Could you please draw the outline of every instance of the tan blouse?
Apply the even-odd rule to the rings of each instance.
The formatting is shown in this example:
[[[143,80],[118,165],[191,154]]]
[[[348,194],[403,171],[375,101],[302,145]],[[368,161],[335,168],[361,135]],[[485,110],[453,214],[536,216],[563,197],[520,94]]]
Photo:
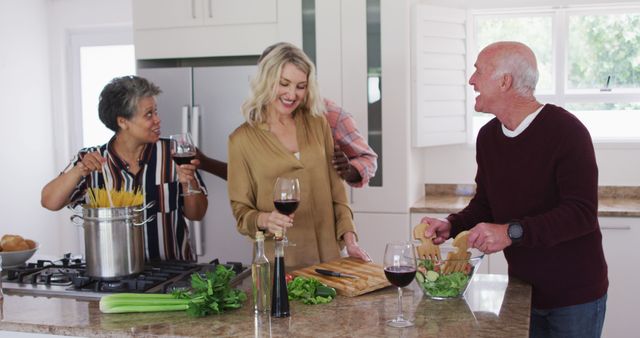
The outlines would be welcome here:
[[[228,189],[232,210],[237,221],[237,228],[240,233],[254,238],[257,228],[257,217],[259,212],[270,212],[275,210],[273,202],[273,186],[278,176],[299,178],[301,196],[300,204],[295,213],[293,226],[287,230],[287,238],[297,245],[285,248],[285,264],[288,269],[295,269],[339,258],[342,235],[346,232],[355,231],[352,212],[349,206],[344,184],[330,163],[333,153],[333,141],[330,128],[324,117],[313,117],[307,114],[296,114],[295,120],[300,159],[284,147],[275,135],[270,132],[266,123],[255,126],[244,123],[229,136]],[[271,236],[265,242],[265,254],[273,262],[274,242]]]

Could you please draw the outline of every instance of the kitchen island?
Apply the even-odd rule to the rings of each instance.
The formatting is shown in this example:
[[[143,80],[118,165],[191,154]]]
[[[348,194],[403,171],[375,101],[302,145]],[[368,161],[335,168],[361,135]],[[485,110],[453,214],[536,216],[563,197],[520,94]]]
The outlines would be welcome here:
[[[391,287],[353,298],[339,296],[327,305],[307,305],[291,301],[291,317],[282,319],[272,318],[268,315],[254,315],[249,300],[241,309],[201,318],[193,318],[182,312],[120,314],[101,314],[96,301],[78,301],[71,299],[5,295],[0,312],[0,331],[12,331],[60,335],[114,337],[132,336],[139,337],[190,337],[205,336],[214,337],[374,337],[528,337],[531,286],[517,280],[508,280],[507,276],[476,274],[464,299],[441,301],[427,299],[414,281],[404,292],[403,302],[405,315],[415,320],[415,327],[399,329],[386,326],[385,321],[395,316],[397,309],[397,288]]]

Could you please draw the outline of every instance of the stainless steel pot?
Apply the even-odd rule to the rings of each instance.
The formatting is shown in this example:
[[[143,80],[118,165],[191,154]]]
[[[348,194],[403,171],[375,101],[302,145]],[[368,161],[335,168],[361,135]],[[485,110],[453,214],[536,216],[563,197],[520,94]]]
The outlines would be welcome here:
[[[154,201],[144,206],[109,208],[90,208],[83,205],[82,216],[76,214],[70,218],[75,224],[84,226],[85,254],[88,276],[103,279],[119,278],[140,273],[144,267],[144,242],[143,225],[156,217],[152,216],[143,221],[143,210],[153,206]],[[80,225],[79,220],[84,221]]]

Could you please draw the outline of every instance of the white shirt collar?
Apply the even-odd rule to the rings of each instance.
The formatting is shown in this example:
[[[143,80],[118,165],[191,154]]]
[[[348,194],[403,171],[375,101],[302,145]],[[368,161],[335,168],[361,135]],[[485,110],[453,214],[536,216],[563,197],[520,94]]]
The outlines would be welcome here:
[[[532,122],[544,107],[544,105],[543,105],[534,112],[530,114],[518,125],[516,129],[512,131],[507,128],[503,123],[502,125],[502,130],[505,136],[510,137],[508,138],[513,138],[521,134]]]

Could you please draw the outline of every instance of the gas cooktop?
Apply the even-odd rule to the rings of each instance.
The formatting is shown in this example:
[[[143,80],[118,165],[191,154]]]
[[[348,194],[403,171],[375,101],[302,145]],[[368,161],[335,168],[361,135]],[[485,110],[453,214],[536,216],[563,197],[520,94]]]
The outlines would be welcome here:
[[[86,275],[86,264],[81,257],[73,257],[69,254],[65,254],[63,258],[57,261],[41,260],[21,266],[4,270],[2,277],[2,286],[5,294],[72,298],[82,300],[95,300],[106,294],[124,292],[149,293],[169,293],[176,289],[186,289],[190,287],[191,274],[197,272],[202,273],[215,270],[216,266],[220,264],[218,258],[207,264],[179,261],[151,261],[146,263],[144,271],[139,274],[115,279],[97,279]],[[232,287],[238,284],[250,273],[250,269],[237,262],[230,262],[223,264],[237,273],[231,283]]]

